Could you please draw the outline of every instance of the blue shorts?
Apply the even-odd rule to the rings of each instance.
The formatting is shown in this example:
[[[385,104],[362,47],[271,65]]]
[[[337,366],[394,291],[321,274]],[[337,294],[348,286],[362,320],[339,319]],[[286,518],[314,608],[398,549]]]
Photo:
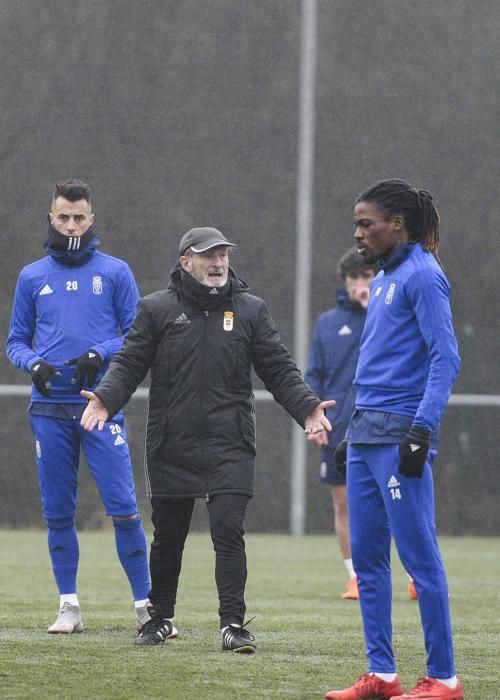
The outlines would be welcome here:
[[[334,456],[335,448],[329,446],[327,447],[321,447],[320,479],[321,483],[327,483],[333,485],[346,485],[346,476],[336,470]]]
[[[75,411],[75,419],[64,419],[30,413],[30,421],[35,440],[39,484],[42,500],[43,514],[46,519],[58,519],[74,517],[76,508],[80,449],[82,450],[95,481],[107,515],[112,516],[122,516],[131,515],[137,512],[137,505],[132,468],[123,414],[117,414],[112,421],[106,423],[103,431],[94,430],[89,433],[80,426],[80,411]]]

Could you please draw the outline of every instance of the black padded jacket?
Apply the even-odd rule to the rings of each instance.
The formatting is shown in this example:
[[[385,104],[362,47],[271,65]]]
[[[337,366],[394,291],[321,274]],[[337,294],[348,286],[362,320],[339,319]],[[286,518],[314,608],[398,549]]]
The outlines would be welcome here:
[[[113,416],[121,409],[150,369],[151,375],[146,436],[145,463],[149,495],[156,497],[192,496],[205,498],[221,493],[253,494],[255,467],[255,414],[251,375],[252,367],[274,397],[302,427],[306,416],[321,402],[302,379],[301,374],[284,346],[263,300],[249,293],[248,288],[231,270],[228,283],[216,295],[177,267],[173,270],[168,288],[141,299],[136,317],[122,348],[113,359],[96,392]]]

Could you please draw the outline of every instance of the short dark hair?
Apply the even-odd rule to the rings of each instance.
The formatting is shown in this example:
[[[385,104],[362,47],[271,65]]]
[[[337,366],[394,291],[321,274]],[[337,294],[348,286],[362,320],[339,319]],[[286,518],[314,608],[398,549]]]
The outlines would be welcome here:
[[[439,215],[433,201],[432,195],[425,189],[416,190],[407,181],[396,179],[381,180],[358,195],[355,202],[370,202],[381,208],[387,216],[401,215],[404,219],[405,228],[408,232],[411,241],[420,242],[425,249],[437,256],[439,244]]]
[[[91,201],[91,189],[87,183],[77,179],[70,179],[56,183],[53,201],[59,197],[62,197],[69,201],[74,202],[81,200],[86,200],[90,205]]]
[[[343,254],[338,263],[337,272],[344,280],[348,277],[353,277],[366,276],[370,273],[376,274],[378,270],[378,263],[368,264],[366,263],[356,247],[352,247]]]

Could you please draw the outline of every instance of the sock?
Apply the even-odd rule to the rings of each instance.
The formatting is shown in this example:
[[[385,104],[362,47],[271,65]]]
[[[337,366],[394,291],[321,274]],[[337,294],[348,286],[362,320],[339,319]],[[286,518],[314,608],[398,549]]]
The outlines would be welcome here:
[[[229,626],[240,628],[241,628],[241,625],[237,623],[231,623],[231,625],[228,625],[220,629],[222,634],[227,630]]]
[[[145,600],[148,596],[150,588],[149,568],[148,564],[146,539],[140,516],[136,515],[133,519],[113,519],[116,547],[119,559],[130,583],[134,600]]]
[[[458,680],[456,674],[455,676],[445,679],[434,679],[448,687],[452,689],[456,687]]]
[[[76,581],[79,558],[79,547],[78,540],[73,518],[67,518],[63,519],[47,519],[48,531],[48,546],[54,575],[60,594],[76,594]]]
[[[353,570],[352,558],[350,558],[344,560],[344,564],[347,571],[350,579],[355,578],[356,576],[354,569]]]
[[[396,678],[397,674],[395,673],[383,673],[375,672],[370,675],[374,675],[388,683],[393,682]]]
[[[78,597],[76,593],[72,593],[74,594],[61,594],[60,597],[60,608],[62,608],[65,603],[68,603],[73,606],[80,606]]]
[[[144,607],[150,603],[149,599],[147,597],[146,599],[140,600],[135,600],[134,602],[135,608],[139,608]]]

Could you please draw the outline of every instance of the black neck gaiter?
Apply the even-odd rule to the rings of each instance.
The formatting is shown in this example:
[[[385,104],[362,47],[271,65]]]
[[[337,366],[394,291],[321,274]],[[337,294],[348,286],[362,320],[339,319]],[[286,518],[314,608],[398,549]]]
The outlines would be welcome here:
[[[230,278],[222,287],[215,287],[204,285],[199,282],[190,274],[182,270],[181,275],[183,293],[187,302],[208,310],[215,308],[221,304],[223,300],[227,298],[231,289],[231,282]]]
[[[48,237],[44,243],[44,248],[50,256],[65,264],[72,265],[80,265],[92,255],[100,242],[98,238],[91,227],[81,236],[67,236],[57,231],[49,222]]]

